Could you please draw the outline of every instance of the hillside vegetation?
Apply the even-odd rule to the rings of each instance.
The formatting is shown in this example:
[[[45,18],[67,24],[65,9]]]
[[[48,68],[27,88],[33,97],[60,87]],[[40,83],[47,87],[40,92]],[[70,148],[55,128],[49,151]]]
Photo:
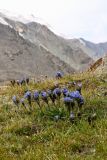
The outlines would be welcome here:
[[[31,81],[28,85],[18,86],[19,85],[12,86],[11,84],[5,87],[1,87],[0,94],[0,159],[5,160],[19,160],[17,159],[26,160],[75,160],[107,160],[107,75],[100,76],[96,76],[90,73],[83,73],[79,74],[70,75],[58,80],[52,79],[46,80],[42,82],[35,82]],[[52,88],[57,82],[61,88],[65,86],[71,91],[74,91],[75,89],[71,82],[81,80],[83,85],[82,94],[85,100],[85,103],[82,109],[82,118],[80,119],[76,117],[75,123],[70,123],[68,113],[63,101],[63,97],[60,98],[60,104],[58,100],[54,106],[50,99],[49,104],[50,110],[46,103],[41,99],[42,113],[41,111],[36,103],[37,102],[32,102],[32,108],[25,108],[20,105],[19,108],[12,102],[12,96],[16,95],[22,99],[25,90],[29,90],[33,92],[35,90],[43,90]],[[88,117],[93,114],[96,114],[96,120],[91,124],[88,123]],[[77,117],[77,106],[76,104],[74,112]],[[60,115],[62,117],[57,120],[55,118],[56,115]]]

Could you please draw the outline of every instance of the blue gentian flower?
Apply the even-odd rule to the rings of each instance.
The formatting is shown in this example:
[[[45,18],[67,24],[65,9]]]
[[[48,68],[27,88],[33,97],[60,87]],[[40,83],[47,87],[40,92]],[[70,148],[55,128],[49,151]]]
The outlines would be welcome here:
[[[19,81],[20,85],[26,84],[25,83],[24,77],[23,79],[22,79]]]
[[[29,91],[27,91],[24,96],[24,99],[25,97],[28,101],[30,106],[31,106],[31,92]]]
[[[65,97],[64,100],[65,103],[69,103],[74,102],[72,101],[74,100],[69,97]]]
[[[24,97],[28,99],[31,98],[31,93],[32,92],[28,91],[26,92]]]
[[[58,79],[63,77],[63,75],[61,71],[58,71],[56,74],[56,78],[58,78]]]
[[[67,88],[63,88],[62,91],[62,93],[64,93],[68,92],[68,89]]]
[[[15,95],[12,97],[13,102],[16,102],[17,98]]]
[[[19,105],[19,101],[15,95],[12,97],[12,100],[17,107]]]
[[[34,93],[34,100],[39,100],[39,93],[40,92],[36,91]]]
[[[47,92],[43,91],[41,93],[42,98],[44,98],[44,99],[48,97]]]
[[[22,103],[24,103],[25,99],[23,98],[19,101]]]
[[[69,95],[71,98],[77,99],[81,97],[80,93],[78,92],[80,91],[73,91],[75,92],[70,92]]]
[[[75,92],[70,92],[69,96],[77,101],[79,109],[80,108],[81,108],[84,103],[84,99],[80,93],[78,92],[80,91],[73,91]]]
[[[60,97],[61,96],[61,92],[60,88],[55,88],[53,92],[54,96],[55,94],[57,98],[57,96]]]
[[[23,97],[20,101],[21,104],[25,107],[26,107],[25,103],[25,99]]]
[[[69,93],[71,93],[69,91],[64,94],[66,95],[64,96],[69,97]]]
[[[68,91],[69,92],[67,88],[64,88],[63,87],[62,92],[64,96],[64,97],[68,95]]]
[[[34,98],[34,99],[38,105],[40,109],[41,109],[39,96],[40,96],[38,91],[35,91],[33,96]]]
[[[61,90],[60,88],[55,88],[53,91],[53,96],[55,100],[56,98],[59,102],[59,106],[60,106],[60,102]]]
[[[43,91],[42,90],[41,95],[43,100],[48,104],[48,96],[47,92]]]
[[[47,92],[43,91],[41,93],[42,99],[48,106],[49,110],[50,108],[48,101],[48,96]]]

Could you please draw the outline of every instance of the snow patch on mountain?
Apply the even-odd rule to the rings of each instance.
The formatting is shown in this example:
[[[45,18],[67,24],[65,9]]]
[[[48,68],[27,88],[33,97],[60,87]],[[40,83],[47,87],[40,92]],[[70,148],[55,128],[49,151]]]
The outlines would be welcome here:
[[[80,43],[85,46],[86,46],[86,44],[80,37],[79,39]]]
[[[3,25],[8,25],[8,24],[1,16],[0,19],[0,23],[5,24]]]
[[[7,25],[11,28],[13,28],[9,23],[5,21],[4,17],[1,17],[1,13],[0,16],[0,23],[4,25]]]
[[[30,14],[32,15],[27,14],[25,15],[21,15],[17,13],[13,13],[6,10],[0,10],[0,16],[2,17],[6,17],[12,20],[21,22],[26,24],[27,23],[32,22],[36,22],[46,25],[48,25],[43,19],[35,16],[36,15]]]

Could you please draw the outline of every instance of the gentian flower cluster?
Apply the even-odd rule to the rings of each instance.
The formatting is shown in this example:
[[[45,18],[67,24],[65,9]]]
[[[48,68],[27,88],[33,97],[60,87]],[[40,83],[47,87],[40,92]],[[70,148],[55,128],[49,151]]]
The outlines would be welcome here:
[[[56,78],[59,79],[63,77],[63,76],[62,72],[58,71],[56,74]]]
[[[50,99],[55,106],[56,106],[56,103],[60,108],[61,104],[61,98],[63,98],[63,102],[67,108],[68,112],[69,112],[70,120],[73,124],[74,123],[75,117],[74,113],[73,113],[75,105],[78,104],[78,108],[81,109],[84,103],[84,99],[80,92],[81,91],[75,90],[77,91],[69,91],[68,86],[63,85],[63,89],[59,84],[50,89],[41,91],[36,90],[32,93],[28,90],[25,91],[24,97],[19,100],[15,95],[12,98],[13,103],[17,106],[20,104],[26,108],[26,102],[28,102],[30,107],[32,107],[32,100],[37,103],[40,109],[42,109],[41,106],[41,100],[47,104],[50,110],[49,103],[50,105],[49,101]],[[27,84],[29,83],[29,78],[25,78],[27,79],[18,80],[17,83],[18,85]],[[61,78],[62,77],[62,73],[61,72],[57,72],[56,76],[57,78]],[[56,120],[59,119],[58,114],[55,118]],[[81,113],[77,115],[79,116],[77,117],[81,117]]]

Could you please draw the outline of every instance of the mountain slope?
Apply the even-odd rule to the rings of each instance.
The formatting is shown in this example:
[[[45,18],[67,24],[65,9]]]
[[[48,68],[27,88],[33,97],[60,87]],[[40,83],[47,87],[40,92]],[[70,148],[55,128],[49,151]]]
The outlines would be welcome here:
[[[13,21],[13,20],[6,17],[3,17],[4,20],[11,26],[25,39],[29,40],[31,43],[38,44],[38,45],[43,47],[50,52],[55,56],[59,57],[59,59],[70,65],[73,68],[78,71],[80,70],[84,70],[84,68],[88,68],[87,67],[91,60],[92,62],[92,58],[80,48],[75,48],[72,43],[68,42],[70,41],[68,40],[56,35],[44,25],[39,24],[41,23],[34,22],[24,23],[17,21]],[[80,58],[77,58],[78,57]]]
[[[98,58],[105,56],[104,55],[107,51],[107,42],[101,43],[95,43],[97,44],[84,40],[82,37],[81,39],[85,44],[87,48],[91,49],[92,52],[93,50],[93,57]]]
[[[104,55],[107,51],[107,42],[103,43],[99,43],[97,44],[87,41],[86,40],[82,38],[78,39],[65,39],[61,37],[56,35],[44,25],[34,22],[30,22],[25,24],[23,23],[11,21],[6,19],[7,22],[13,26],[14,26],[15,30],[16,30],[26,39],[31,41],[32,43],[41,45],[43,46],[52,52],[52,54],[57,55],[60,59],[64,61],[71,66],[77,70],[84,70],[84,68],[87,68],[88,64],[93,62],[93,60],[95,61],[100,58],[104,56]]]
[[[70,67],[70,66],[66,64],[58,58],[54,56],[44,48],[42,46],[42,48],[37,45],[35,45],[29,41],[28,41],[24,39],[12,28],[6,25],[0,24],[0,80],[5,80],[13,78],[20,78],[23,76],[31,76],[40,75],[40,74],[52,76],[57,70],[61,69],[65,72],[71,72],[75,70]]]
[[[0,71],[2,79],[5,79],[15,77],[17,78],[21,76],[31,75],[31,76],[43,74],[45,75],[46,74],[50,76],[54,75],[55,71],[60,69],[64,71],[65,72],[72,72],[76,71],[76,72],[85,70],[89,67],[90,63],[92,63],[97,59],[102,56],[103,56],[107,48],[106,43],[96,44],[87,41],[81,38],[82,39],[65,39],[59,36],[58,36],[54,33],[46,26],[36,22],[25,21],[22,17],[18,19],[19,18],[15,18],[5,15],[4,13],[0,13],[0,48],[0,62],[1,60],[0,67],[1,65]]]

